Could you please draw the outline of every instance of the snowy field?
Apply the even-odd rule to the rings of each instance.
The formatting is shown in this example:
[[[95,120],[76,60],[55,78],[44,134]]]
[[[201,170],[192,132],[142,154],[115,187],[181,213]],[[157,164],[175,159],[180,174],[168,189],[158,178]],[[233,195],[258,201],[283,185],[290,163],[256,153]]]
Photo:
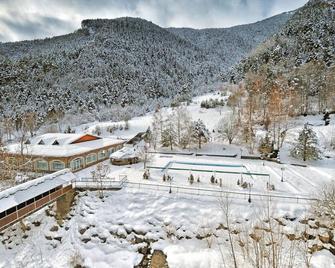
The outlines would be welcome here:
[[[118,166],[110,165],[110,170],[109,177],[117,180],[122,175],[126,175],[129,182],[134,182],[160,184],[170,185],[168,181],[163,182],[163,175],[172,177],[172,185],[185,186],[196,188],[201,187],[228,190],[234,190],[248,193],[249,189],[244,189],[236,183],[240,180],[252,184],[251,191],[257,193],[269,193],[267,187],[267,183],[274,185],[275,189],[270,193],[293,196],[304,196],[314,198],[321,189],[335,179],[335,169],[331,166],[311,166],[303,167],[258,160],[248,160],[236,158],[227,158],[203,156],[189,156],[152,154],[150,161],[147,165],[150,171],[150,177],[148,181],[143,179],[144,168],[142,163],[126,166]],[[85,178],[90,176],[90,172],[93,168],[77,172],[78,178]],[[192,185],[188,180],[191,173],[194,177],[194,182]],[[218,182],[213,184],[210,180],[213,175]],[[222,183],[220,187],[220,178]]]
[[[166,253],[169,267],[176,268],[190,267],[199,268],[208,268],[231,267],[231,260],[229,256],[229,248],[227,231],[218,227],[223,223],[223,216],[219,199],[192,197],[182,197],[167,193],[145,193],[125,189],[117,192],[105,192],[106,196],[103,201],[98,198],[96,192],[81,192],[76,198],[76,204],[70,213],[70,217],[58,228],[54,218],[45,216],[45,210],[31,216],[24,221],[32,229],[23,233],[15,226],[5,232],[0,250],[0,267],[70,267],[70,261],[76,257],[87,267],[132,267],[140,262],[143,255],[137,251],[145,245],[145,241],[150,240],[152,249],[161,249]],[[250,204],[237,200],[233,200],[231,207],[233,229],[239,231],[260,220],[264,213],[263,207],[267,201],[254,202]],[[308,207],[283,204],[271,204],[271,216],[276,217],[296,217],[302,220],[308,212]],[[334,257],[329,256],[325,250],[312,257],[313,267],[334,267]],[[199,239],[199,237],[210,230],[215,234],[210,248],[206,239]],[[286,225],[283,230],[289,232],[293,229],[290,222],[283,220]],[[320,266],[326,257],[329,266]],[[37,222],[41,224],[37,227],[33,225]]]

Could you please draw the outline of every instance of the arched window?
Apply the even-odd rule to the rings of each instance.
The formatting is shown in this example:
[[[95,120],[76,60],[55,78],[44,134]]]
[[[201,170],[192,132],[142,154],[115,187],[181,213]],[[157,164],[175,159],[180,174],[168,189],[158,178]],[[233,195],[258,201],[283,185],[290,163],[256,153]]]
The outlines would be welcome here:
[[[87,155],[86,158],[86,164],[90,164],[96,162],[97,160],[97,155],[94,153]]]
[[[105,150],[101,150],[103,151],[99,151],[98,156],[98,160],[105,159],[107,156],[107,151]]]
[[[59,160],[55,160],[51,162],[51,169],[54,171],[61,170],[65,168],[65,163]]]
[[[80,157],[78,158],[76,158],[72,160],[71,159],[70,166],[73,171],[81,169],[84,167],[84,158]]]
[[[48,169],[48,162],[44,160],[36,160],[35,163],[35,168],[36,170],[40,170],[47,171]]]

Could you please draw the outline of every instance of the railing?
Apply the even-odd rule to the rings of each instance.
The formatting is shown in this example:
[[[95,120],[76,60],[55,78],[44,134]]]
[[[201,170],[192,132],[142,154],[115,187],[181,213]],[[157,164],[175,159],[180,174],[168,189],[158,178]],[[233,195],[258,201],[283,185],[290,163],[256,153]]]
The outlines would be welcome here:
[[[218,189],[202,188],[191,187],[174,185],[134,182],[127,181],[125,184],[126,187],[137,190],[142,190],[147,192],[151,190],[155,192],[159,191],[174,194],[201,196],[213,197],[218,198],[224,196],[229,196],[229,198],[235,198],[247,200],[247,201],[255,199],[262,200],[281,200],[286,202],[303,203],[307,203],[319,200],[313,197],[300,195],[286,195],[266,193],[262,193],[243,191],[238,191]]]
[[[99,180],[92,180],[94,179],[88,177],[84,178],[79,178],[73,182],[73,184],[74,188],[79,189],[122,189],[125,184],[126,182],[127,184],[127,176],[125,175],[120,175],[118,181],[114,178],[110,178]]]
[[[98,189],[102,189],[119,190],[125,187],[136,190],[144,191],[150,193],[150,191],[157,192],[157,191],[180,195],[204,196],[218,198],[224,196],[228,196],[231,198],[247,200],[248,201],[256,199],[261,200],[279,200],[287,202],[302,203],[307,203],[317,201],[317,198],[306,195],[286,195],[271,193],[267,193],[243,191],[239,191],[219,189],[186,186],[169,184],[136,182],[128,181],[126,175],[120,175],[118,180],[111,178],[100,181],[93,180],[92,178],[85,178],[77,179],[74,183],[73,181],[74,188],[83,189],[89,189],[93,190]]]

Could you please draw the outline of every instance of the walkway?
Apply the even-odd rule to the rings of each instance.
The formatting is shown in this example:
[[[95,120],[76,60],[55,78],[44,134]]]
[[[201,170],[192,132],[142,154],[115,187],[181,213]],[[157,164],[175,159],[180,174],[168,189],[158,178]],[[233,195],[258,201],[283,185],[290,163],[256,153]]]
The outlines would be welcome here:
[[[4,229],[9,226],[45,206],[55,201],[60,197],[72,190],[72,182],[75,178],[74,174],[69,169],[66,169],[26,182],[0,192],[0,230]]]

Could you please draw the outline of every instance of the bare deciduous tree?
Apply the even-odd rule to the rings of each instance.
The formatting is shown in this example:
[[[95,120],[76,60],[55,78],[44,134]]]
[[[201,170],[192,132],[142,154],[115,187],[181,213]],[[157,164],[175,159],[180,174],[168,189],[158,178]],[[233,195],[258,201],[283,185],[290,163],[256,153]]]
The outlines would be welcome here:
[[[230,114],[230,115],[221,119],[218,124],[218,132],[223,140],[228,140],[229,144],[231,144],[237,135],[239,131],[239,128],[236,116],[234,114]]]
[[[334,220],[335,218],[335,183],[333,182],[322,189],[319,201],[317,201],[314,208],[317,213],[323,215],[321,216],[325,216],[329,217]]]
[[[96,168],[92,173],[93,180],[97,182],[99,198],[101,198],[101,200],[104,196],[103,189],[104,191],[104,184],[103,186],[104,181],[107,177],[108,174],[110,170],[109,166],[105,164],[101,163],[100,163],[98,164],[97,164]]]
[[[229,196],[228,194],[222,194],[219,201],[220,208],[223,214],[223,219],[227,229],[230,248],[230,253],[233,260],[233,262],[234,268],[237,268],[238,266],[233,237],[232,236],[232,228],[231,213],[232,213],[231,209],[231,205],[232,201]]]

